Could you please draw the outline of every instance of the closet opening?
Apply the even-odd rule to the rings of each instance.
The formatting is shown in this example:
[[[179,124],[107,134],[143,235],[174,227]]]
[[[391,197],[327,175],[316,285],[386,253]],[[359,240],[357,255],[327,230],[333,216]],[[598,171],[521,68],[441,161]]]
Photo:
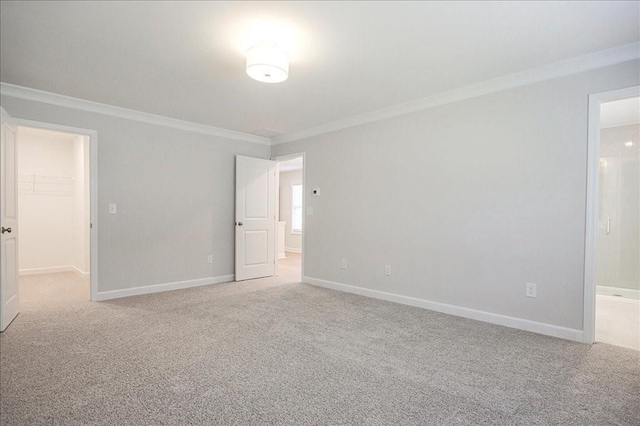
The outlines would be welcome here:
[[[91,183],[90,136],[32,127],[18,126],[17,136],[18,220],[19,225],[18,244],[19,289],[22,310],[42,310],[55,309],[56,305],[91,300],[91,260],[90,256],[91,238]]]

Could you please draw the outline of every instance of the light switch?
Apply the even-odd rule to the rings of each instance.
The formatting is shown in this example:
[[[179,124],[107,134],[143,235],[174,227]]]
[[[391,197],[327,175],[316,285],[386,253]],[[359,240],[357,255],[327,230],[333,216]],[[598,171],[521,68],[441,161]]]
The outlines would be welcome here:
[[[307,216],[312,216],[314,213],[313,207],[307,207]]]
[[[113,203],[112,203],[110,204],[109,205],[109,214],[116,214],[117,212],[117,204]]]

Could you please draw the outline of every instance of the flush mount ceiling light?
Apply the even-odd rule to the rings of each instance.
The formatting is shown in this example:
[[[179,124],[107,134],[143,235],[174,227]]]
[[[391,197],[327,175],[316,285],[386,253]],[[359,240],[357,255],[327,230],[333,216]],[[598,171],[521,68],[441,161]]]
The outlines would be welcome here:
[[[260,82],[273,83],[278,83],[284,81],[288,78],[289,68],[289,60],[288,56],[285,52],[274,45],[256,45],[247,50],[246,72],[252,78]]]

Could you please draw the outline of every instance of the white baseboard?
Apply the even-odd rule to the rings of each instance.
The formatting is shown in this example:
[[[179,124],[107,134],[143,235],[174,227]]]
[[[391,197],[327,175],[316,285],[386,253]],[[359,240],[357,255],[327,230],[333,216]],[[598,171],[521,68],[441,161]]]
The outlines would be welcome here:
[[[596,294],[598,295],[613,296],[618,295],[624,298],[635,299],[640,299],[640,290],[608,286],[599,286],[599,284],[596,288]]]
[[[74,267],[70,266],[55,266],[57,267],[33,268],[27,269],[23,269],[19,270],[19,275],[22,276],[33,275],[53,273],[68,272],[75,271]]]
[[[102,292],[97,292],[93,300],[94,301],[102,301],[138,295],[141,295],[188,288],[234,281],[235,277],[234,275],[224,275],[226,276],[213,277],[191,280],[167,283],[157,284]]]
[[[34,275],[54,273],[67,272],[74,272],[83,277],[88,277],[90,273],[82,271],[78,268],[72,265],[68,266],[63,266],[40,268],[22,269],[19,271],[19,275],[22,276]]]
[[[317,286],[361,295],[374,298],[407,305],[418,307],[452,315],[499,325],[583,343],[583,331],[508,316],[436,302],[354,286],[304,276],[302,282]]]
[[[301,253],[301,248],[293,248],[285,247],[285,252],[300,253]]]
[[[71,266],[71,270],[75,272],[79,275],[84,278],[89,276],[90,274],[90,272],[85,272],[74,266]]]

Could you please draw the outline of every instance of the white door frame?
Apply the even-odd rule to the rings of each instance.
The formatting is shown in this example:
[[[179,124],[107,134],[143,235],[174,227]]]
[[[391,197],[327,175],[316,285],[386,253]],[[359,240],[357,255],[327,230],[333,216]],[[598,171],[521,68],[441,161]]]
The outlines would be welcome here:
[[[18,118],[14,117],[15,125],[19,127],[28,127],[82,135],[89,137],[90,156],[90,242],[90,301],[96,301],[98,293],[98,148],[98,135],[97,131],[61,125]],[[19,133],[18,135],[18,145],[19,143]]]
[[[583,339],[584,343],[593,344],[595,340],[596,272],[596,232],[598,193],[599,175],[598,177],[599,161],[600,129],[600,108],[602,103],[623,99],[640,95],[640,85],[626,88],[603,92],[589,95],[588,137],[587,150],[587,177],[586,210],[585,247],[584,278],[584,296]]]
[[[279,190],[280,186],[279,175],[279,162],[302,157],[302,183],[303,187],[302,208],[302,225],[301,248],[301,281],[303,281],[305,274],[305,242],[306,234],[305,230],[306,222],[306,194],[307,190],[306,181],[306,163],[305,152],[297,153],[274,157],[270,159],[276,162],[276,184],[278,189],[276,192],[276,207],[279,219]],[[278,270],[279,264],[278,256],[276,256],[276,275]],[[276,254],[277,252],[277,237],[275,242],[276,246]]]

